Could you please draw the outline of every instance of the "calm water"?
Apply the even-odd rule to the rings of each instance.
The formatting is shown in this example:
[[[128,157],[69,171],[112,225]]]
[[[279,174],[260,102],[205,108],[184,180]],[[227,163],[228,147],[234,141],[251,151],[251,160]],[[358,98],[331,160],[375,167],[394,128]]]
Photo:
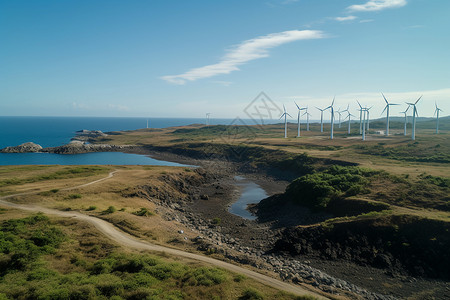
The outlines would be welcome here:
[[[239,216],[245,219],[254,220],[257,218],[253,215],[246,209],[248,204],[259,203],[263,199],[267,198],[268,196],[264,189],[255,183],[251,181],[246,180],[245,178],[240,176],[236,176],[235,178],[237,181],[237,186],[239,186],[243,189],[239,198],[239,199],[230,206],[229,211],[231,213]]]
[[[45,147],[59,146],[68,143],[75,134],[76,131],[84,129],[91,130],[100,130],[104,132],[127,130],[133,130],[146,128],[148,119],[150,128],[161,128],[194,124],[205,124],[205,118],[134,118],[90,117],[0,117],[0,149],[9,146],[15,146],[27,142],[33,142]],[[0,165],[51,164],[106,164],[129,165],[136,164],[155,165],[159,164],[172,165],[172,163],[166,162],[160,162],[146,156],[111,152],[105,153],[94,153],[71,155],[45,154],[41,153],[15,154],[10,154],[0,153]],[[210,124],[222,124],[227,125],[232,123],[233,119],[217,119],[211,118]],[[250,120],[246,120],[246,124],[252,124]]]
[[[157,160],[147,156],[143,155],[132,154],[116,152],[97,152],[93,153],[73,154],[34,153],[0,153],[0,165],[152,165],[175,166],[188,166],[172,162]]]

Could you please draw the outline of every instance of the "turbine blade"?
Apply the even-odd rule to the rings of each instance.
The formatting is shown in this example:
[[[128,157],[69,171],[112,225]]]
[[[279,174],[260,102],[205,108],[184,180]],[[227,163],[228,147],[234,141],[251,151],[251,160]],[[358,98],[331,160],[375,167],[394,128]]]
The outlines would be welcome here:
[[[300,111],[300,108],[296,102],[294,101],[295,104]]]
[[[389,105],[386,105],[383,110],[381,114],[379,115],[382,115],[386,110],[388,106]]]
[[[288,113],[286,113],[288,116],[292,118],[292,116]]]
[[[417,104],[422,97],[424,95],[421,95],[416,101],[414,104]]]
[[[360,108],[362,109],[362,107],[358,100],[356,100]]]
[[[285,114],[286,112],[286,110],[284,105],[283,103],[283,107]]]
[[[389,104],[383,93],[381,93],[383,97],[385,102],[388,104]]]

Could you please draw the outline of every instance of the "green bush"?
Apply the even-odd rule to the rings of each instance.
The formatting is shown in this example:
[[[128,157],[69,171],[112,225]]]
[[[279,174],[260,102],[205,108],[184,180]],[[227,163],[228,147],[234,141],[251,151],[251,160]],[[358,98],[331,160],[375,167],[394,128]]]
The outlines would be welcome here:
[[[95,206],[90,206],[85,210],[90,211],[92,211],[97,209],[97,207]]]
[[[135,212],[133,212],[134,215],[141,216],[153,216],[154,214],[154,213],[150,211],[146,208],[141,208],[141,209]]]
[[[332,199],[347,196],[352,196],[367,192],[365,187],[369,182],[368,178],[381,172],[352,166],[346,167],[335,165],[324,171],[310,174],[302,176],[293,181],[286,189],[286,195],[299,204],[316,209],[322,209],[326,208]]]
[[[216,225],[220,225],[221,223],[221,218],[217,217],[216,217],[212,219],[212,224]]]
[[[247,288],[243,293],[238,299],[241,300],[263,300],[264,298],[262,294],[258,291],[252,288]]]
[[[104,211],[102,212],[105,214],[110,214],[116,212],[117,210],[114,206],[110,206]]]
[[[82,195],[80,194],[70,194],[66,197],[69,199],[77,199],[82,198]]]

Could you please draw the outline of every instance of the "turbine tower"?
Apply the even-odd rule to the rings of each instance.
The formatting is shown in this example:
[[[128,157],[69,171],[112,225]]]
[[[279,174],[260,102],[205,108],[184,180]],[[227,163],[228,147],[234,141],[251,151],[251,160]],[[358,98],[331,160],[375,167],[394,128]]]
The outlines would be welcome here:
[[[334,105],[335,98],[334,96],[332,103],[328,108],[332,109],[330,110],[331,116],[331,124],[330,139],[332,140],[334,137],[334,109],[333,105]]]
[[[417,99],[415,103],[407,103],[408,105],[413,106],[412,130],[412,140],[415,140],[415,131],[416,119],[415,121],[416,115],[418,118],[418,115],[416,105],[422,97],[423,95]]]
[[[306,107],[304,108],[300,108],[295,101],[294,102],[298,109],[298,132],[297,137],[300,137],[300,130],[301,132],[300,125],[300,119],[301,111],[307,109]]]
[[[306,121],[307,121],[306,125],[306,129],[307,131],[311,130],[309,128],[309,117],[312,115],[308,112],[308,108],[306,106],[305,114],[304,112],[302,116],[306,115],[307,117]]]
[[[363,125],[362,132],[362,140],[365,141],[366,122],[366,112],[368,116],[368,109],[366,108],[361,108],[361,110],[363,113],[363,118],[362,127]]]
[[[363,113],[363,109],[361,105],[357,99],[357,102],[360,108],[359,110],[360,112],[360,123],[359,130],[359,134],[362,134],[362,121]]]
[[[342,112],[346,112],[349,114],[344,118],[344,122],[348,117],[348,135],[350,135],[351,131],[351,119],[352,115],[354,118],[355,116],[350,113],[348,109],[348,106],[347,109],[344,111]]]
[[[441,109],[437,107],[437,103],[435,101],[435,111],[434,115],[436,115],[436,134],[440,133],[439,132],[439,112],[442,111]]]
[[[291,116],[287,113],[284,105],[283,104],[284,113],[280,116],[280,120],[284,115],[285,125],[285,129],[284,138],[287,138],[287,116],[290,116],[292,119],[292,116]]]
[[[330,108],[329,107],[322,109],[321,109],[317,107],[316,108],[321,111],[321,132],[323,132],[323,113],[326,109]]]
[[[339,116],[338,121],[338,127],[341,128],[341,122],[342,112],[343,112],[345,111],[340,111],[340,107],[336,112]]]
[[[373,106],[369,108],[366,107],[365,109],[367,113],[367,121],[366,119],[367,125],[367,131],[371,130],[370,129],[370,110]]]
[[[400,112],[404,114],[404,136],[408,135],[407,134],[407,111],[408,111],[410,106],[408,105],[407,109],[403,112]]]
[[[384,109],[381,114],[383,114],[385,110],[386,112],[386,130],[385,135],[388,136],[389,136],[389,116],[390,106],[393,105],[398,105],[400,104],[389,103],[383,93],[381,93],[383,97],[385,102],[386,102],[386,105]]]
[[[206,126],[209,126],[210,124],[210,114],[212,113],[206,113]]]

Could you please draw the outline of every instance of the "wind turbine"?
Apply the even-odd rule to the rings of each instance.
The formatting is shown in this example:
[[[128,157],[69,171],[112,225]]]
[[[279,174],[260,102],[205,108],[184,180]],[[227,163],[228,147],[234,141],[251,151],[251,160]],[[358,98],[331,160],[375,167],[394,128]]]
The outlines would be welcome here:
[[[300,137],[300,119],[301,111],[307,109],[306,107],[304,108],[300,108],[295,101],[294,102],[298,109],[298,133],[297,137]]]
[[[329,107],[322,109],[321,109],[317,107],[316,108],[321,111],[321,132],[323,132],[323,113],[326,109],[330,108]]]
[[[363,109],[361,105],[357,99],[357,102],[360,108],[359,110],[360,112],[360,121],[359,134],[362,134],[362,125]]]
[[[366,113],[368,113],[368,109],[366,108],[361,108],[361,110],[363,113],[363,118],[362,127],[363,125],[362,132],[362,139],[364,142],[365,138],[366,124]]]
[[[311,130],[309,128],[309,117],[312,115],[308,112],[308,108],[306,106],[306,109],[305,114],[304,112],[302,116],[306,115],[307,117],[306,129],[307,131]]]
[[[386,105],[381,114],[383,114],[384,111],[386,111],[386,130],[385,135],[388,136],[389,134],[389,116],[390,106],[393,105],[398,105],[400,104],[390,103],[389,103],[383,93],[381,93],[383,97],[385,102],[386,102]]]
[[[416,115],[418,116],[416,105],[422,97],[423,95],[417,99],[415,103],[407,103],[408,105],[413,106],[413,111],[412,128],[412,140],[415,140],[415,129],[416,119],[415,121]]]
[[[367,125],[367,131],[371,130],[370,129],[370,110],[373,106],[369,108],[366,107],[365,109],[367,113],[367,121],[366,119]]]
[[[335,98],[334,96],[332,103],[328,108],[332,109],[331,110],[330,113],[331,111],[331,124],[330,139],[333,139],[334,137],[334,109],[333,105],[334,105]]]
[[[148,120],[147,118],[147,123],[146,128],[148,129],[149,128],[148,125]]]
[[[287,138],[287,116],[290,116],[292,119],[292,116],[291,116],[287,113],[284,105],[283,104],[284,113],[280,116],[280,120],[284,115],[285,123],[285,131],[284,138]]]
[[[340,108],[335,112],[338,113],[339,116],[338,121],[338,127],[341,128],[341,122],[342,112],[343,112],[345,111],[340,111]]]
[[[442,111],[441,109],[437,107],[437,103],[435,101],[435,111],[434,115],[436,115],[436,134],[440,133],[439,132],[439,112]]]
[[[351,119],[352,115],[354,118],[355,116],[351,114],[348,110],[348,109],[346,110],[348,114],[344,119],[344,122],[348,117],[348,134],[352,133],[351,132]]]
[[[407,111],[408,111],[410,106],[408,105],[407,109],[403,112],[400,112],[404,114],[404,136],[408,135],[407,134]]]
[[[210,124],[210,114],[212,113],[206,113],[206,126],[209,126]]]

